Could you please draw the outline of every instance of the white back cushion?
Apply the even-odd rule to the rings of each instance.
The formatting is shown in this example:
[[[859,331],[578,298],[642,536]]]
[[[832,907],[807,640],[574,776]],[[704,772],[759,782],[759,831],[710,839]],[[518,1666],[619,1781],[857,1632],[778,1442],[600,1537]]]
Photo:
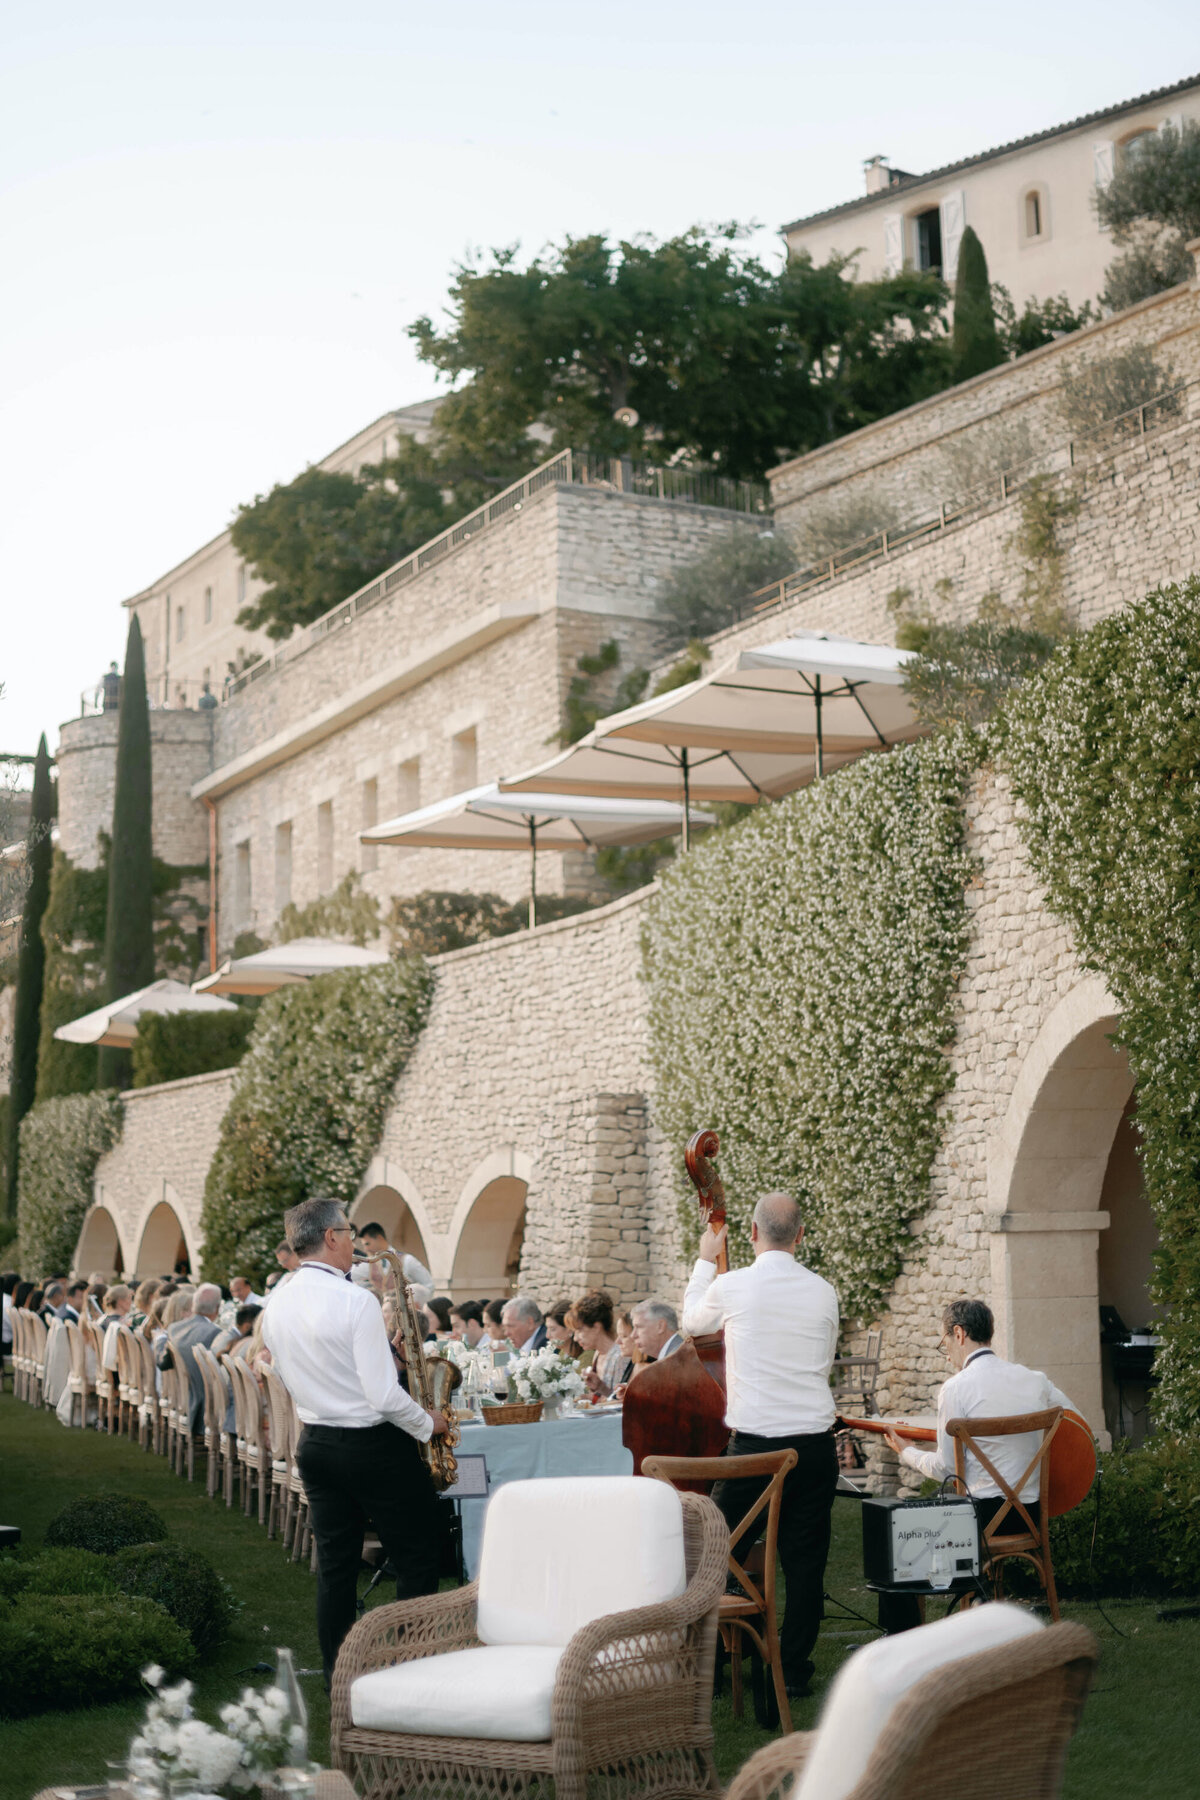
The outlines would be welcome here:
[[[679,1597],[686,1587],[681,1497],[663,1482],[637,1477],[570,1477],[506,1483],[488,1502],[480,1563],[477,1630],[483,1644],[565,1645],[582,1625],[602,1616]]]
[[[925,1626],[881,1639],[854,1653],[842,1668],[831,1687],[819,1720],[817,1740],[806,1759],[794,1800],[845,1800],[863,1776],[882,1730],[895,1704],[918,1682],[937,1668],[1040,1631],[1043,1627],[1033,1615],[1013,1605],[998,1603],[971,1608]]]

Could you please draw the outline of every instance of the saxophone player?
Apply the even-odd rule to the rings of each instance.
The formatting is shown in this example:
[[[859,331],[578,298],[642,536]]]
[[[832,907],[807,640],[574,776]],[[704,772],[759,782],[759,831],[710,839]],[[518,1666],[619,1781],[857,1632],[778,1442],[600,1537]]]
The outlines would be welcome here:
[[[339,1201],[313,1197],[285,1213],[285,1234],[300,1263],[292,1280],[278,1292],[264,1315],[263,1338],[273,1363],[294,1398],[303,1429],[297,1451],[317,1552],[317,1628],[327,1687],[331,1681],[338,1650],[356,1615],[357,1583],[365,1527],[371,1522],[397,1575],[397,1599],[414,1598],[437,1591],[442,1524],[437,1495],[418,1446],[449,1429],[441,1411],[427,1412],[399,1384],[378,1299],[350,1279],[355,1234]]]

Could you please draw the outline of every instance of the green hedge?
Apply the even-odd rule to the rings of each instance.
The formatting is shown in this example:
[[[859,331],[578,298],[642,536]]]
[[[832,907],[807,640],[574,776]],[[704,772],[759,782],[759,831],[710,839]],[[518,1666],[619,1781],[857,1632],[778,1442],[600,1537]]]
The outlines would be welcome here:
[[[1200,1594],[1200,1446],[1195,1441],[1155,1437],[1139,1450],[1122,1441],[1099,1459],[1099,1488],[1087,1502],[1052,1522],[1051,1543],[1056,1580],[1063,1595],[1162,1596]]]
[[[716,1126],[722,1135],[721,1169],[729,1198],[731,1262],[748,1260],[748,1215],[761,1192],[782,1186],[799,1200],[807,1222],[805,1257],[836,1286],[846,1316],[876,1317],[913,1244],[911,1225],[927,1207],[931,1165],[940,1138],[939,1105],[948,1089],[953,990],[963,963],[967,925],[963,787],[973,757],[967,738],[944,736],[882,756],[867,757],[719,834],[673,865],[649,908],[642,946],[649,985],[649,1034],[658,1121],[677,1147],[699,1126]],[[696,1242],[697,1212],[691,1191],[681,1182],[685,1241]]]
[[[110,1090],[43,1101],[35,1105],[21,1122],[18,1209],[18,1222],[24,1268],[34,1274],[71,1266],[84,1217],[92,1201],[95,1169],[102,1154],[119,1140],[124,1119],[121,1097]]]
[[[271,1271],[285,1208],[317,1192],[351,1202],[379,1140],[391,1094],[418,1038],[428,1010],[433,979],[421,958],[407,957],[369,968],[339,971],[277,993],[261,1006],[246,1055],[239,1067],[207,1179],[202,1214],[206,1279],[219,1279],[234,1265],[258,1283]]]
[[[115,1592],[116,1588],[112,1564],[108,1557],[87,1550],[70,1548],[50,1548],[31,1553],[27,1551],[7,1552],[0,1556],[0,1601],[10,1601],[24,1593],[48,1594],[60,1596]]]
[[[226,1637],[232,1617],[228,1593],[211,1562],[200,1553],[170,1543],[143,1543],[116,1551],[111,1560],[111,1578],[123,1592],[158,1602],[188,1634],[200,1656],[206,1655]]]
[[[44,1539],[46,1547],[69,1547],[108,1556],[128,1547],[164,1540],[168,1536],[166,1523],[160,1514],[146,1502],[134,1497],[115,1494],[101,1494],[77,1499],[56,1515],[47,1528]]]
[[[11,1717],[42,1711],[96,1706],[139,1689],[141,1668],[150,1662],[159,1662],[171,1675],[189,1668],[195,1656],[189,1635],[154,1601],[118,1594],[51,1596],[32,1591],[0,1605],[0,1714]]]
[[[132,1053],[133,1087],[139,1088],[233,1067],[242,1059],[255,1023],[255,1014],[252,1008],[239,1007],[235,1012],[205,1013],[144,1014],[140,1019]]]

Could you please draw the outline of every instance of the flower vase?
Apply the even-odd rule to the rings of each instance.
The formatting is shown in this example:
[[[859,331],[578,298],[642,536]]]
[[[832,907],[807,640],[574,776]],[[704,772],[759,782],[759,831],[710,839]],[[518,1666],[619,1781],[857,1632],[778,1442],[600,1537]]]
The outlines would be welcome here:
[[[543,1421],[550,1421],[556,1420],[561,1416],[562,1400],[562,1395],[555,1393],[543,1395]]]

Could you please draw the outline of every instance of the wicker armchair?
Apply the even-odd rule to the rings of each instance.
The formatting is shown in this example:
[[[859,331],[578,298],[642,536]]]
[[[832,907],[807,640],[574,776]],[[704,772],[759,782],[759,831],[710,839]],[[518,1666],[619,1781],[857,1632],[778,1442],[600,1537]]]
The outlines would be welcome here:
[[[1077,1727],[1099,1654],[1096,1640],[1084,1626],[1061,1622],[1034,1635],[948,1663],[917,1682],[896,1703],[883,1726],[862,1777],[837,1800],[1054,1800],[1060,1791],[1068,1743]],[[733,1780],[725,1800],[767,1800],[796,1793],[821,1730],[781,1738],[754,1753]]]
[[[363,1675],[420,1659],[485,1648],[478,1634],[480,1588],[488,1582],[487,1536],[479,1580],[457,1591],[371,1609],[350,1632],[339,1655],[332,1686],[331,1758],[367,1800],[398,1800],[399,1795],[426,1796],[430,1800],[520,1800],[553,1786],[558,1800],[583,1800],[590,1785],[626,1795],[700,1796],[719,1793],[710,1714],[719,1598],[724,1588],[728,1551],[728,1530],[718,1509],[704,1496],[672,1496],[682,1506],[684,1588],[681,1596],[593,1618],[571,1634],[554,1671],[548,1736],[535,1738],[421,1735],[367,1728],[352,1723],[352,1687]],[[587,1483],[570,1480],[510,1484],[500,1495],[513,1495],[516,1489],[584,1487],[614,1491],[622,1477]],[[596,1559],[595,1541],[575,1541],[575,1558]],[[629,1478],[630,1484],[660,1494],[668,1489]],[[535,1526],[531,1541],[539,1557],[546,1547]],[[623,1538],[615,1532],[611,1556],[620,1558]],[[539,1586],[555,1592],[552,1568]],[[473,1692],[469,1677],[463,1687],[469,1705]],[[519,1643],[503,1651],[516,1657]]]

